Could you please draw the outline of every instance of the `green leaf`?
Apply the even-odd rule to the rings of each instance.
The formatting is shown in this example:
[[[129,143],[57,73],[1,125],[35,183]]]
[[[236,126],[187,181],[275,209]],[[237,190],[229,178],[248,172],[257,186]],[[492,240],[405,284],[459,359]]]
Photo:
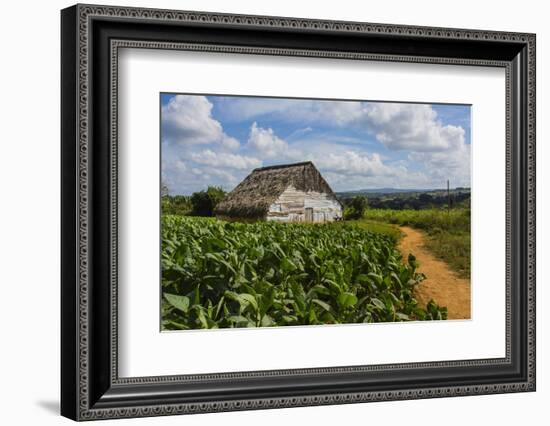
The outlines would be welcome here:
[[[308,291],[307,296],[309,297],[315,294],[315,293],[323,295],[329,295],[330,293],[329,289],[328,289],[322,285],[318,284],[319,285],[315,285]]]
[[[238,315],[234,315],[227,318],[230,322],[239,323],[248,323],[249,320],[246,317]]]
[[[198,318],[202,328],[209,328],[207,319],[206,318],[202,309],[197,309]]]
[[[344,292],[339,295],[337,299],[338,303],[341,307],[345,308],[353,306],[358,302],[358,298],[353,294],[348,292]]]
[[[292,261],[285,257],[285,258],[282,259],[281,264],[281,269],[286,272],[288,272],[296,270],[297,268],[296,266]]]
[[[286,322],[289,323],[293,323],[297,321],[299,319],[296,316],[292,315],[285,315],[281,318]]]
[[[190,302],[190,301],[189,297],[185,296],[176,295],[172,294],[164,293],[164,296],[167,301],[174,307],[185,313],[188,313]]]
[[[396,318],[403,321],[408,321],[410,320],[409,316],[400,312],[397,312],[396,314]]]
[[[222,296],[219,301],[217,305],[216,310],[214,316],[214,318],[218,318],[218,317],[223,306],[225,306],[224,303],[225,298],[226,297]]]
[[[194,298],[193,305],[200,305],[200,285],[197,285],[194,291]]]
[[[356,281],[361,284],[364,284],[369,282],[369,276],[366,274],[358,274],[356,278]]]
[[[276,325],[275,320],[274,322],[273,318],[268,315],[264,315],[261,320],[260,325],[264,327],[266,327]]]
[[[317,317],[315,313],[315,310],[311,308],[309,312],[309,315],[308,320],[309,324],[316,324],[317,322]]]
[[[244,301],[244,304],[248,304],[252,306],[257,312],[258,308],[258,303],[256,299],[253,295],[245,293],[238,294],[241,301]]]
[[[382,310],[385,310],[385,304],[383,302],[376,298],[372,298],[371,301],[371,303],[375,305],[378,308]]]
[[[321,307],[328,312],[331,312],[332,310],[331,306],[327,303],[318,299],[314,299],[311,301]]]

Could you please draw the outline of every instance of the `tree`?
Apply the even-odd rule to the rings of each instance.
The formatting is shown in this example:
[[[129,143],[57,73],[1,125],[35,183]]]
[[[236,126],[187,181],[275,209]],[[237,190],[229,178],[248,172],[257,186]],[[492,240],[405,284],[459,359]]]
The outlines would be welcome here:
[[[368,200],[366,196],[360,195],[353,198],[351,203],[351,207],[360,215],[358,216],[362,216],[368,205]]]
[[[161,181],[161,190],[160,188],[161,193],[161,197],[168,196],[169,194],[169,188],[165,182],[163,181]]]
[[[192,215],[199,216],[213,216],[213,211],[217,204],[222,201],[226,194],[224,190],[219,187],[209,186],[206,191],[202,191],[196,192],[191,195]]]
[[[425,193],[421,193],[418,197],[419,201],[423,203],[424,204],[429,204],[433,202],[433,197],[429,194]]]
[[[165,195],[161,197],[161,204],[162,214],[179,215],[187,215],[191,212],[192,208],[189,196],[181,195]]]
[[[362,218],[364,213],[368,206],[368,201],[367,197],[362,195],[354,196],[349,204],[349,208],[345,212],[345,219],[357,219]]]

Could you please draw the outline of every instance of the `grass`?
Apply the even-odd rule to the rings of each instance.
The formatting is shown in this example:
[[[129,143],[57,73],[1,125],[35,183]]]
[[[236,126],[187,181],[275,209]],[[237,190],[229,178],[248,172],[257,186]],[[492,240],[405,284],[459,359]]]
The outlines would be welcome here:
[[[358,225],[357,226],[361,229],[375,233],[386,235],[392,238],[396,244],[402,238],[402,234],[398,227],[394,225],[374,220],[364,219],[357,220],[347,221],[346,223]]]
[[[461,278],[470,278],[470,234],[466,233],[454,234],[446,232],[439,232],[436,234],[430,235],[426,241],[426,247],[439,258],[447,263]]]
[[[393,225],[408,226],[423,230],[428,236],[425,241],[426,248],[432,252],[435,256],[444,261],[460,276],[464,278],[470,278],[470,259],[471,253],[470,246],[471,242],[470,235],[470,209],[457,209],[449,211],[442,209],[408,210],[368,209],[365,213],[363,220],[367,223],[377,222],[381,225],[389,226]]]

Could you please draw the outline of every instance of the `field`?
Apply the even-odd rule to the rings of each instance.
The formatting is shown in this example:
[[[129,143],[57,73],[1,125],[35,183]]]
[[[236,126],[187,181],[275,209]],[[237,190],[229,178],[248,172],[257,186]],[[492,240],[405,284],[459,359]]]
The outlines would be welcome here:
[[[225,222],[210,218],[163,215],[162,220],[162,328],[166,330],[213,328],[329,324],[446,319],[446,310],[431,302],[421,307],[412,294],[415,287],[425,276],[416,272],[416,261],[412,255],[405,264],[396,246],[398,235],[392,227],[375,221],[326,224],[281,224],[270,222],[259,222],[251,224]]]
[[[470,209],[460,208],[450,210],[435,208],[434,209],[412,210],[367,209],[362,217],[368,222],[378,222],[381,226],[389,224],[408,226],[422,230],[427,234],[426,247],[435,255],[444,261],[463,278],[470,278]]]

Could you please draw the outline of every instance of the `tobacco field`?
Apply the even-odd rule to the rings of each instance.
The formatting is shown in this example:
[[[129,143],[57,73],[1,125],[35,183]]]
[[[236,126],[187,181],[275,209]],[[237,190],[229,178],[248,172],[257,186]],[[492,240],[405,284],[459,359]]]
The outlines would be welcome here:
[[[425,278],[416,271],[416,259],[411,255],[404,263],[391,235],[368,231],[353,224],[298,224],[259,222],[251,224],[219,221],[213,218],[206,218],[163,215],[162,220],[162,293],[161,314],[163,330],[206,329],[236,327],[257,327],[446,319],[446,309],[438,306],[431,300],[427,306],[420,306],[413,296],[413,288]]]

